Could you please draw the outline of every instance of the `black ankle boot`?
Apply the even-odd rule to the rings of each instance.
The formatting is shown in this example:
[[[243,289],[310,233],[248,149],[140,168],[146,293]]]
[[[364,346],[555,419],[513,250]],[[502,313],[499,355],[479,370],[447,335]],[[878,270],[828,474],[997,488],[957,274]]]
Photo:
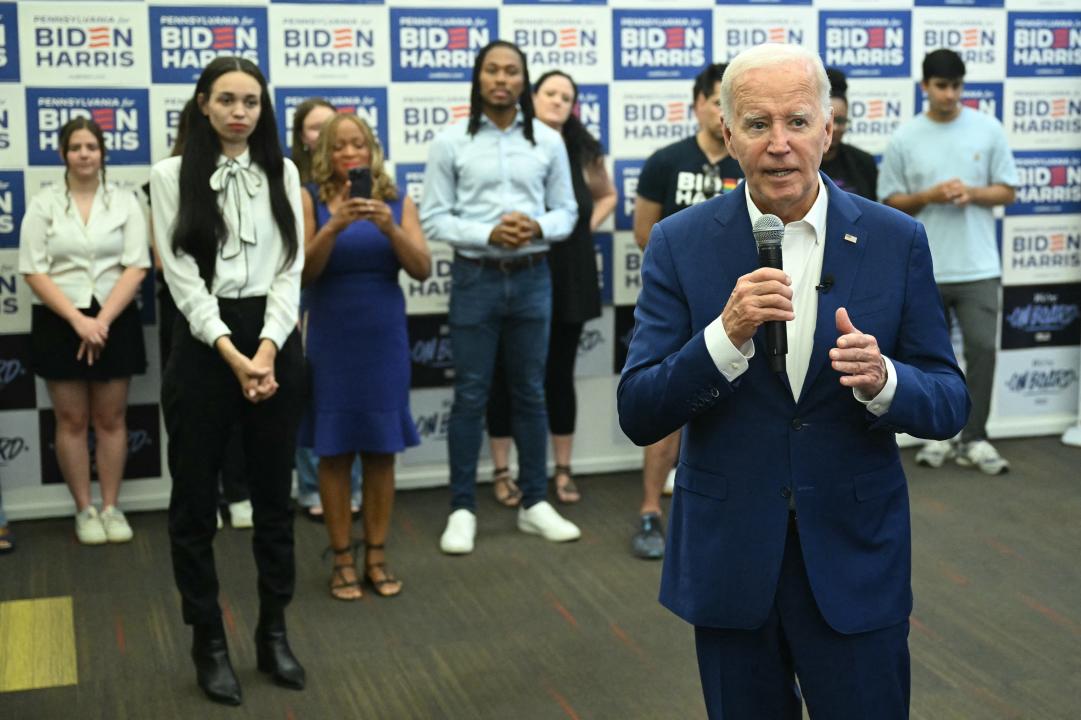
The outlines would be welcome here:
[[[302,690],[305,685],[305,672],[288,645],[283,612],[267,614],[261,613],[255,636],[257,655],[257,667],[261,672],[269,674],[275,684],[291,689]]]
[[[238,706],[242,703],[241,687],[229,660],[224,629],[220,621],[216,623],[193,626],[193,635],[192,656],[196,669],[198,685],[212,701],[228,705]]]

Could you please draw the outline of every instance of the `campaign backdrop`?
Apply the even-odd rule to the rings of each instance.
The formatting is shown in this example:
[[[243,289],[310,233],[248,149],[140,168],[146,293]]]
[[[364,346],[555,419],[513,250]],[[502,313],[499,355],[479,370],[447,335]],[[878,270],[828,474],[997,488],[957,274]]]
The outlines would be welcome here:
[[[16,268],[20,226],[30,196],[62,178],[57,132],[72,116],[92,117],[105,129],[110,179],[136,192],[174,143],[178,116],[203,65],[219,55],[241,55],[258,64],[267,76],[286,153],[296,104],[318,95],[368,121],[383,147],[400,189],[420,203],[428,148],[439,131],[468,117],[471,69],[478,49],[499,37],[521,46],[533,77],[553,68],[569,72],[581,85],[577,114],[604,145],[618,197],[616,212],[595,238],[598,277],[605,308],[601,317],[587,324],[579,350],[578,379],[580,418],[574,463],[579,472],[625,469],[639,465],[641,453],[622,437],[615,416],[615,387],[631,334],[642,259],[631,234],[635,193],[643,162],[653,151],[696,132],[691,80],[706,63],[728,60],[745,48],[767,41],[803,44],[849,75],[850,122],[845,140],[880,157],[897,127],[926,107],[918,80],[923,53],[944,46],[960,52],[969,68],[963,102],[1002,121],[1021,172],[1018,200],[998,222],[1004,282],[999,359],[990,427],[993,436],[1054,433],[1075,421],[1078,412],[1081,317],[1081,13],[1075,0],[456,0],[98,2],[0,1],[0,478],[8,511],[15,517],[69,512],[70,502],[59,483],[52,441],[53,420],[46,388],[29,370],[30,292]],[[400,280],[407,304],[413,379],[412,408],[424,443],[403,455],[398,473],[402,486],[440,484],[447,479],[445,434],[455,367],[447,320],[451,248],[433,244],[433,274],[427,281]],[[151,360],[149,372],[133,381],[129,414],[130,458],[123,499],[129,509],[163,507],[169,490],[158,398],[160,373],[152,280],[139,298]]]

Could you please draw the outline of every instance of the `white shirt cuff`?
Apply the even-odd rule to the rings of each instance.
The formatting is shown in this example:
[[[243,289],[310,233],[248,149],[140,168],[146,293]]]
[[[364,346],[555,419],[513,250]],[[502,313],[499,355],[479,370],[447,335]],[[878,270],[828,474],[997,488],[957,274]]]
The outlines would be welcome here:
[[[730,383],[743,374],[749,367],[749,361],[754,355],[754,347],[753,340],[748,340],[740,348],[736,348],[728,336],[719,316],[707,326],[702,333],[708,351],[718,370]]]
[[[874,398],[868,398],[856,388],[852,388],[855,399],[865,405],[868,411],[879,418],[888,412],[897,389],[897,375],[892,361],[888,357],[883,356],[887,375],[886,382],[882,390]]]

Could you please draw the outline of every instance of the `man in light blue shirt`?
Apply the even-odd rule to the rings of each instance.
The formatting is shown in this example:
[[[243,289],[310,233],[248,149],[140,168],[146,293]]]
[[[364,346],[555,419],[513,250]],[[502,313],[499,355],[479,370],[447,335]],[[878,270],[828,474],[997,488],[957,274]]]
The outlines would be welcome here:
[[[519,455],[519,482],[523,495],[518,514],[518,529],[558,543],[577,539],[581,532],[546,501],[547,420],[544,393],[544,379],[551,314],[551,284],[546,255],[549,243],[566,239],[578,217],[563,137],[534,118],[525,56],[515,45],[498,39],[479,51],[473,71],[470,120],[447,128],[433,141],[425,172],[421,220],[427,239],[449,243],[455,248],[449,318],[454,352],[455,390],[448,431],[452,511],[439,545],[446,554],[472,553],[476,529],[475,494],[477,460],[482,438],[482,424],[498,347],[502,346],[512,395],[512,432]]]
[[[965,67],[961,57],[951,50],[941,49],[928,53],[923,62],[923,86],[928,98],[928,110],[899,127],[883,157],[876,191],[883,202],[917,218],[926,228],[938,287],[947,311],[957,318],[963,338],[967,385],[972,401],[972,411],[957,447],[949,441],[930,441],[917,455],[917,462],[936,468],[952,457],[959,465],[975,467],[990,475],[1006,472],[1010,466],[987,440],[986,427],[994,375],[1001,270],[992,207],[1013,203],[1019,179],[1002,125],[993,117],[960,105]]]

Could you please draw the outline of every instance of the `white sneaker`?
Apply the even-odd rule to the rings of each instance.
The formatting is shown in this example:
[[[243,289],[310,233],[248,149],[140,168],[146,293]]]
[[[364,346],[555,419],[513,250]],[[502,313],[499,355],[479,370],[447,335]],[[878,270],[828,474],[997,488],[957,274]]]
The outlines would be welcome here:
[[[228,505],[231,526],[235,529],[249,529],[253,527],[253,509],[250,500],[239,501]]]
[[[517,523],[520,530],[526,533],[540,535],[551,542],[564,542],[576,540],[581,536],[579,528],[573,523],[564,518],[546,501],[541,501],[529,508],[519,507]]]
[[[921,465],[934,468],[938,468],[942,466],[945,461],[954,457],[956,453],[953,443],[949,439],[926,442],[916,455],[916,462]]]
[[[118,508],[114,506],[103,507],[99,517],[108,541],[114,543],[129,542],[133,537],[133,532],[122,511]]]
[[[671,496],[674,492],[676,474],[676,470],[674,467],[667,476],[663,489],[663,496]]]
[[[467,509],[461,508],[454,511],[449,515],[446,528],[440,539],[440,549],[447,554],[468,554],[473,551],[476,531],[476,519],[475,514]]]
[[[986,440],[979,440],[965,444],[955,458],[957,464],[966,467],[976,467],[985,474],[992,475],[998,475],[1009,471],[1009,462],[1001,457],[995,448]]]
[[[75,515],[75,530],[79,542],[86,545],[96,545],[105,544],[108,540],[105,529],[96,509],[91,504]]]

